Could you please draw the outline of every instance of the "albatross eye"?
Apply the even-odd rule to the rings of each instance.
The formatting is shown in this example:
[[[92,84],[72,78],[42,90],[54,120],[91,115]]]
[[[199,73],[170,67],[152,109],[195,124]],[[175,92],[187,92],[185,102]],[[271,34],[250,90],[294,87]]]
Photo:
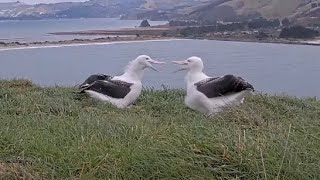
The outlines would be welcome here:
[[[149,60],[149,58],[146,58],[146,60]]]
[[[192,60],[187,60],[188,63],[192,62],[190,61]]]

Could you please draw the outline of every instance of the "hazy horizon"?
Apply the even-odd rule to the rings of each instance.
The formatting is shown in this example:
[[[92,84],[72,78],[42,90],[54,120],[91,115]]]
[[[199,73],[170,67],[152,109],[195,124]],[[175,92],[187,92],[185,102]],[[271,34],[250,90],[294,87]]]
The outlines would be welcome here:
[[[47,3],[51,3],[66,2],[83,2],[88,0],[20,0],[18,1],[23,2],[28,4],[32,4]],[[0,3],[12,2],[16,2],[19,0],[0,0]]]

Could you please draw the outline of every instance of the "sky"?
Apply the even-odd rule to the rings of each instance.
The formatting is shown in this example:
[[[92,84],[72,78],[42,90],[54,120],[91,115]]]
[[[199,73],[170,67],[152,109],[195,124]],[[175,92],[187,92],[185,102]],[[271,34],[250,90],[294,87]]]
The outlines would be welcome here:
[[[64,2],[72,2],[70,1],[77,2],[82,2],[86,0],[20,0],[18,1],[30,4],[45,3],[49,3]],[[0,0],[0,4],[2,2],[15,2],[18,0]]]

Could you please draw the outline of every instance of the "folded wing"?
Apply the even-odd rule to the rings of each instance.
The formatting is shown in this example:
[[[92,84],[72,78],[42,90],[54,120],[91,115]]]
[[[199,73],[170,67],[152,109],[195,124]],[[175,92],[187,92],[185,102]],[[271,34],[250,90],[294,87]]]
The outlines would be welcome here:
[[[87,91],[88,90],[94,91],[101,94],[106,95],[110,97],[120,99],[125,97],[131,90],[131,88],[130,87],[134,84],[122,81],[116,80],[98,80],[88,86],[83,88],[82,91],[83,92]]]
[[[92,75],[85,80],[79,87],[81,89],[85,88],[89,86],[96,81],[101,80],[111,80],[112,78],[112,76],[101,74],[95,74],[93,75]]]
[[[243,79],[244,78],[233,76],[235,75],[228,75],[218,78],[210,78],[197,83],[194,85],[196,86],[198,91],[202,92],[204,94],[209,98],[212,98],[227,95],[232,93],[241,92],[241,91],[250,89],[250,90],[254,91],[254,87]]]

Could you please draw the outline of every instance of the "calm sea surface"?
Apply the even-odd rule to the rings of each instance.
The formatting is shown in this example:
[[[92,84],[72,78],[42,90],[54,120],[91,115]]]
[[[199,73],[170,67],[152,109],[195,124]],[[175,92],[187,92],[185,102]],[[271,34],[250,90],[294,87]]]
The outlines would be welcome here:
[[[70,39],[79,38],[96,38],[102,36],[74,36],[76,35],[66,36],[51,35],[47,33],[75,31],[92,30],[116,29],[123,28],[132,28],[141,24],[141,20],[121,20],[113,18],[92,18],[88,19],[62,19],[42,20],[4,21],[0,21],[0,41],[10,42],[15,41],[23,42],[38,41],[54,41]],[[161,21],[150,21],[150,24],[153,25],[165,24],[167,22]]]
[[[268,93],[285,94],[303,97],[308,96],[316,96],[320,97],[320,62],[319,58],[320,54],[320,48],[311,46],[233,42],[226,42],[202,40],[175,40],[173,41],[149,42],[120,43],[105,45],[95,45],[67,47],[0,51],[0,78],[4,79],[21,78],[27,78],[32,80],[36,83],[45,86],[59,85],[62,86],[73,86],[81,83],[85,78],[94,73],[101,73],[117,75],[122,73],[123,69],[129,61],[141,54],[145,54],[149,55],[153,58],[167,62],[184,59],[194,55],[202,58],[205,64],[205,72],[211,76],[219,76],[227,74],[232,74],[243,77],[253,84],[258,91],[262,91]],[[162,84],[173,88],[184,88],[184,72],[175,73],[171,73],[179,67],[170,63],[162,66],[157,66],[163,72],[159,73],[149,70],[146,71],[144,82],[144,86],[152,86],[160,89]]]

